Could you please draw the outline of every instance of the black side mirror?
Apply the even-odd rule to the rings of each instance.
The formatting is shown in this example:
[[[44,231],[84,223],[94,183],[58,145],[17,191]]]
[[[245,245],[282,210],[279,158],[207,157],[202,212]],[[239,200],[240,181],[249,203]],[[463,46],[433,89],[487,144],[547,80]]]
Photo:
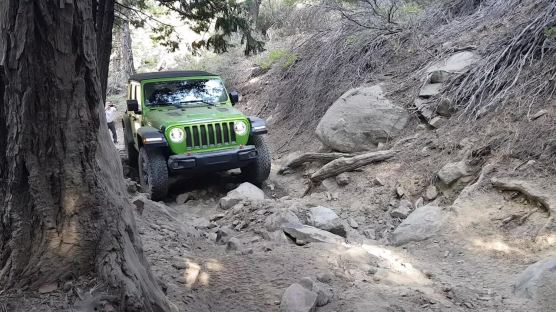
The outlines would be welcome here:
[[[136,112],[135,113],[139,111],[139,105],[137,100],[127,100],[127,111],[134,112]]]
[[[232,105],[234,105],[238,103],[239,101],[239,93],[236,91],[231,91],[229,94],[231,102],[232,102]]]

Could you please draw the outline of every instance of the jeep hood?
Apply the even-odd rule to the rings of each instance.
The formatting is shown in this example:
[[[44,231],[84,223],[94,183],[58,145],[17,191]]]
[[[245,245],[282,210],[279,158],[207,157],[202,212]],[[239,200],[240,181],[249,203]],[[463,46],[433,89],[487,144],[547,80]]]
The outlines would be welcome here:
[[[215,122],[222,120],[245,119],[245,115],[233,107],[227,106],[197,106],[199,107],[175,108],[159,108],[148,111],[146,115],[145,124],[158,129],[162,127],[168,127],[180,124],[189,124],[209,122]]]

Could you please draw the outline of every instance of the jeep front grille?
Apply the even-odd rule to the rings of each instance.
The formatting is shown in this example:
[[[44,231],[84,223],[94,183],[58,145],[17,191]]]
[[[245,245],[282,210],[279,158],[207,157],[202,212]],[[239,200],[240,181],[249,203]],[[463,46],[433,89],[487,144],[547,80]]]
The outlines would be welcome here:
[[[223,146],[236,144],[236,137],[234,129],[234,122],[224,122],[220,123],[216,123],[200,125],[185,126],[184,128],[186,135],[186,141],[185,143],[188,150],[202,149],[206,148]]]

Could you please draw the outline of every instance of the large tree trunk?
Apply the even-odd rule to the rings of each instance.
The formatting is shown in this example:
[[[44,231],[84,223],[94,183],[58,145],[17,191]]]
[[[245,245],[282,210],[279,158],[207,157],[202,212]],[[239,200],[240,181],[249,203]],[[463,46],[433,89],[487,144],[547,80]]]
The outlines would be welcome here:
[[[114,7],[115,5],[114,0],[92,0],[93,8],[94,11],[93,16],[96,31],[97,47],[97,61],[101,86],[103,103],[106,99],[106,95],[111,53],[112,49],[112,33],[114,21]]]
[[[126,82],[130,75],[136,74],[135,73],[134,60],[132,46],[132,41],[131,34],[128,21],[124,21],[121,32],[120,43],[122,61],[121,66],[121,70],[125,73],[126,77]]]
[[[0,289],[28,286],[34,288],[44,283],[56,281],[65,274],[95,274],[110,287],[109,292],[121,294],[118,301],[119,309],[129,311],[169,311],[169,304],[149,270],[135,227],[133,215],[126,194],[118,156],[109,138],[102,106],[102,90],[97,59],[97,46],[94,16],[94,1],[76,0],[72,2],[55,0],[0,0]]]

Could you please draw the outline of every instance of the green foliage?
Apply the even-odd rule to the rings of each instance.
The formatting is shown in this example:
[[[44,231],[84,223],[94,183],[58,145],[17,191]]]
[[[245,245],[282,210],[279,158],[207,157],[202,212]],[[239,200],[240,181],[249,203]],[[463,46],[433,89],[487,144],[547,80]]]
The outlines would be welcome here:
[[[204,33],[210,33],[212,34],[208,40],[203,40],[196,42],[191,46],[195,49],[206,48],[219,53],[227,52],[231,45],[228,40],[230,36],[235,33],[241,34],[241,43],[245,45],[244,53],[247,55],[259,53],[264,50],[263,42],[254,38],[252,26],[248,19],[248,6],[244,3],[239,3],[232,0],[197,0],[193,1],[185,0],[158,0],[160,4],[173,11],[177,12],[181,18],[191,24],[191,29],[199,34]],[[214,30],[210,29],[214,22]]]
[[[553,27],[549,27],[544,30],[544,33],[546,37],[552,39],[556,39],[556,26],[551,26]]]
[[[143,27],[147,24],[152,27],[156,34],[151,37],[157,43],[168,48],[172,52],[178,48],[180,39],[174,26],[167,24],[156,18],[175,11],[191,28],[195,32],[199,34],[210,34],[209,39],[197,41],[192,44],[194,51],[204,48],[212,50],[217,53],[227,52],[231,45],[229,41],[232,35],[237,33],[241,35],[241,44],[245,45],[244,53],[247,55],[254,54],[264,51],[264,43],[254,37],[252,26],[248,18],[248,6],[245,2],[239,3],[233,0],[120,0],[116,7],[118,17],[128,21],[136,27]]]
[[[151,40],[156,43],[161,45],[167,48],[171,52],[175,52],[179,48],[179,44],[180,38],[178,35],[173,36],[175,33],[175,27],[168,25],[163,25],[153,28],[154,33],[151,37]]]
[[[292,53],[282,49],[277,49],[269,52],[268,55],[258,64],[261,68],[266,70],[271,68],[273,64],[277,63],[281,63],[283,68],[286,69],[293,65],[298,59],[298,55],[296,53]]]
[[[417,3],[411,2],[407,2],[403,4],[400,9],[400,13],[404,15],[408,15],[421,13],[423,10],[423,8]]]
[[[345,41],[346,45],[350,46],[356,44],[358,40],[356,36],[354,35],[350,35],[346,37]]]

